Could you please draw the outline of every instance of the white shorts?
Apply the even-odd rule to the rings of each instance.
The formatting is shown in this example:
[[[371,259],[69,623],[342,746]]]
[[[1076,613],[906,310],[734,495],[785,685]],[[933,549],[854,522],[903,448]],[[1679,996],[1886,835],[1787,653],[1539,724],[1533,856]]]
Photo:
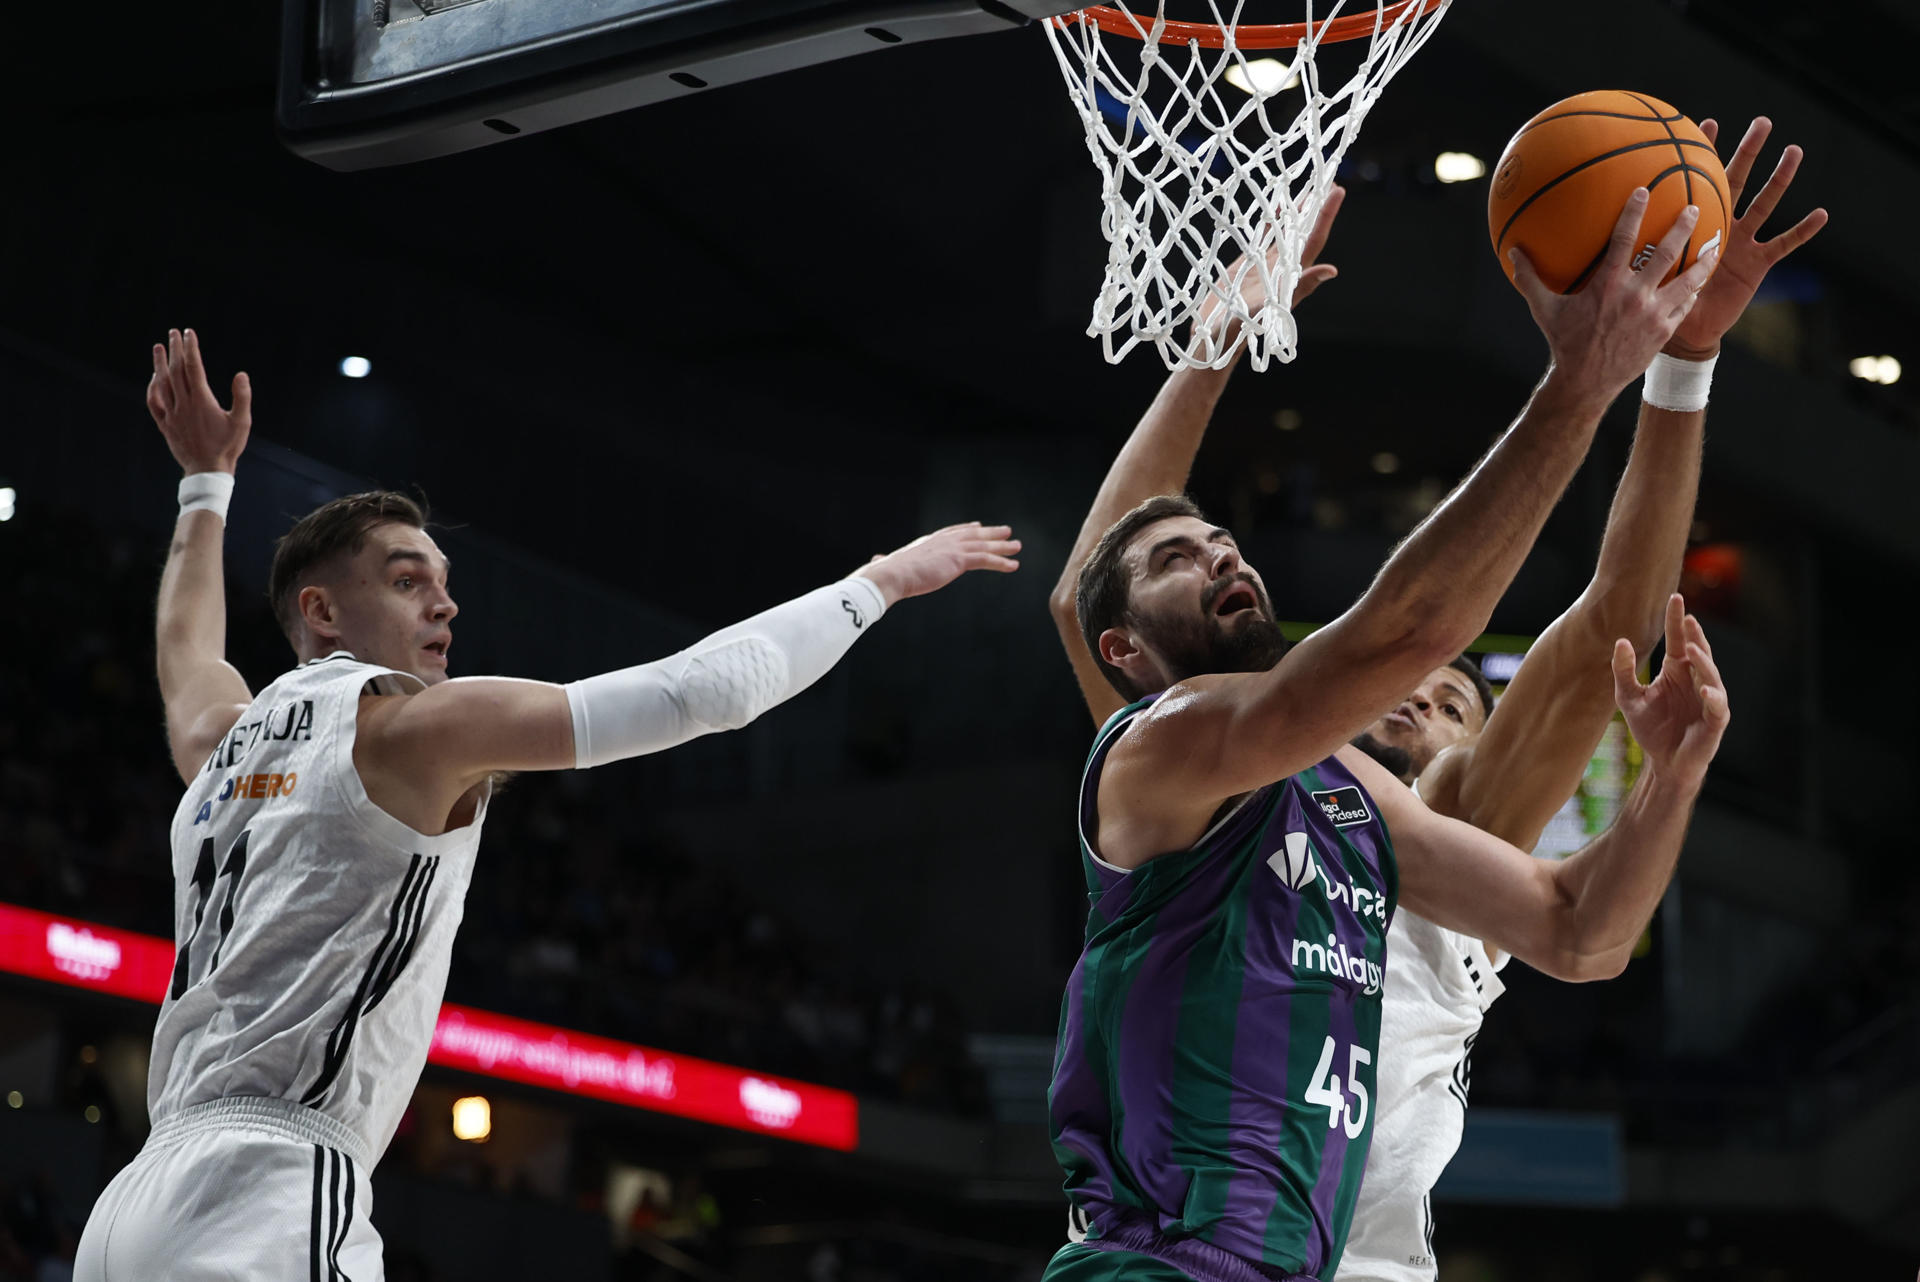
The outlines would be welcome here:
[[[94,1206],[79,1245],[74,1274],[76,1282],[131,1282],[161,1278],[172,1282],[220,1282],[235,1278],[277,1279],[286,1282],[382,1282],[382,1242],[370,1220],[371,1198],[361,1140],[332,1118],[282,1099],[245,1098],[214,1101],[184,1109],[157,1123],[141,1153],[113,1179]]]

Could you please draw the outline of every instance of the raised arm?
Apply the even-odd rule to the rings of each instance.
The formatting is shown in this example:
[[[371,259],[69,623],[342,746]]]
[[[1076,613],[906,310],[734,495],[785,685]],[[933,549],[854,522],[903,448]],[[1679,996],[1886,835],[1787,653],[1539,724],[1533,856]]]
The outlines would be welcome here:
[[[157,668],[172,759],[181,778],[189,783],[253,698],[242,676],[224,657],[226,619],[223,572],[224,505],[195,508],[183,501],[162,577],[156,609]],[[183,500],[195,490],[227,489],[250,432],[250,383],[245,372],[233,376],[231,410],[222,410],[210,388],[194,331],[170,330],[168,344],[152,347],[153,375],[147,388],[147,406],[185,476]]]
[[[1372,791],[1393,839],[1400,872],[1400,905],[1444,926],[1478,937],[1554,977],[1571,981],[1611,978],[1622,970],[1670,880],[1705,772],[1729,721],[1729,706],[1704,633],[1677,595],[1671,598],[1667,618],[1667,656],[1653,685],[1641,687],[1634,675],[1635,650],[1622,638],[1612,657],[1612,682],[1629,726],[1646,751],[1646,764],[1612,826],[1578,853],[1561,862],[1532,859],[1508,842],[1433,811],[1383,769],[1355,749],[1342,749],[1341,759]]]
[[[1296,772],[1333,752],[1413,689],[1423,675],[1458,655],[1483,628],[1583,457],[1605,408],[1669,340],[1713,266],[1706,256],[1665,285],[1658,284],[1687,242],[1696,214],[1682,214],[1641,273],[1630,266],[1647,195],[1641,188],[1626,203],[1604,263],[1586,289],[1569,297],[1550,292],[1518,252],[1516,278],[1554,354],[1552,365],[1524,412],[1469,476],[1392,555],[1364,596],[1340,618],[1302,642],[1269,672],[1199,677],[1180,684],[1140,717],[1109,759],[1100,788],[1102,857],[1122,864],[1185,845],[1222,800]]]
[[[1116,457],[1100,487],[1050,597],[1050,611],[1095,724],[1101,724],[1124,704],[1086,646],[1076,616],[1076,590],[1080,568],[1103,534],[1120,517],[1151,496],[1184,491],[1195,458],[1214,411],[1240,356],[1223,369],[1181,368],[1170,375]],[[1333,265],[1317,263],[1345,197],[1345,189],[1337,185],[1321,212],[1304,248],[1302,273],[1292,298],[1294,308],[1338,271]]]
[[[464,792],[496,771],[557,770],[591,766],[660,751],[706,734],[738,728],[818,681],[895,602],[940,589],[970,570],[1014,571],[1020,545],[1008,527],[984,527],[977,522],[945,528],[871,562],[849,577],[747,619],[665,659],[563,685],[498,677],[450,679],[412,696],[369,697],[362,705],[355,760],[372,799],[405,821],[430,833]]]
[[[1432,808],[1530,850],[1553,815],[1573,793],[1614,710],[1614,692],[1607,665],[1616,638],[1626,637],[1645,655],[1659,638],[1668,596],[1677,583],[1697,492],[1705,410],[1674,411],[1643,401],[1631,457],[1615,495],[1593,579],[1581,597],[1538,639],[1481,736],[1441,755],[1420,779],[1421,796]],[[1815,210],[1782,235],[1762,244],[1757,236],[1789,187],[1801,160],[1800,148],[1788,146],[1767,183],[1729,230],[1720,266],[1664,350],[1682,361],[1708,362],[1718,355],[1721,339],[1744,312],[1770,268],[1812,237],[1826,221],[1825,210]],[[1763,117],[1753,122],[1727,167],[1729,184],[1736,207],[1771,127]],[[1711,140],[1718,128],[1709,120],[1701,126]]]

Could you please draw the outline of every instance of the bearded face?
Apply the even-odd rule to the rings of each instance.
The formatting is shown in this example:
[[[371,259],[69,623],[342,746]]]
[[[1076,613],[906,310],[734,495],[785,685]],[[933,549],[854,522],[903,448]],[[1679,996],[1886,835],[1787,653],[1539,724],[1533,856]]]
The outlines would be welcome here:
[[[1201,593],[1197,609],[1164,607],[1150,616],[1138,616],[1132,621],[1142,640],[1159,656],[1172,683],[1198,675],[1264,671],[1275,667],[1288,648],[1262,584],[1249,572],[1242,570],[1212,581]]]
[[[1102,658],[1125,673],[1140,692],[1162,689],[1189,677],[1217,673],[1262,671],[1274,667],[1288,648],[1258,573],[1243,563],[1230,532],[1193,517],[1177,515],[1144,528],[1129,551],[1129,582],[1124,625],[1104,633]]]

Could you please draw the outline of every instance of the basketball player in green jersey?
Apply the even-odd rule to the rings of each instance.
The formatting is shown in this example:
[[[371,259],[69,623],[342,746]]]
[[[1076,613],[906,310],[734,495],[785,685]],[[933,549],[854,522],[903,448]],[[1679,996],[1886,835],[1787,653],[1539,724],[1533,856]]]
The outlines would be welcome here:
[[[1464,657],[1425,675],[1397,709],[1370,727],[1355,743],[1408,784],[1416,782],[1427,805],[1527,849],[1578,781],[1614,709],[1614,689],[1604,667],[1613,637],[1628,635],[1643,654],[1656,641],[1691,519],[1705,413],[1643,405],[1632,458],[1619,487],[1592,585],[1537,643],[1494,720],[1485,681]],[[1339,1282],[1409,1282],[1433,1276],[1428,1192],[1457,1147],[1464,1119],[1454,1070],[1501,985],[1494,973],[1505,957],[1403,911],[1389,934],[1394,983],[1386,990],[1375,1132]],[[1095,665],[1077,626],[1072,598],[1078,564],[1113,518],[1149,495],[1182,488],[1216,400],[1230,371],[1182,371],[1172,376],[1113,467],[1053,598],[1055,618],[1096,721],[1103,721],[1122,702]],[[1678,361],[1710,361],[1770,268],[1817,233],[1826,217],[1820,209],[1764,244],[1757,235],[1792,183],[1801,153],[1789,146],[1765,187],[1729,230],[1723,261],[1665,350]],[[1753,123],[1727,167],[1736,206],[1771,129],[1764,117]],[[1629,943],[1597,966],[1602,974],[1624,965]],[[1315,255],[1324,243],[1329,214],[1310,248]]]
[[[1398,902],[1570,979],[1590,977],[1592,964],[1638,934],[1669,879],[1696,793],[1728,719],[1726,697],[1697,621],[1668,610],[1669,658],[1651,688],[1633,679],[1634,647],[1618,639],[1611,654],[1616,697],[1646,752],[1647,766],[1614,827],[1564,864],[1541,865],[1506,843],[1427,810],[1395,777],[1345,743],[1478,635],[1589,445],[1603,411],[1675,333],[1713,265],[1707,257],[1662,286],[1698,216],[1687,210],[1637,274],[1632,269],[1645,191],[1628,199],[1603,264],[1580,295],[1551,295],[1522,258],[1516,271],[1554,360],[1525,411],[1471,476],[1391,557],[1367,593],[1342,617],[1288,653],[1260,578],[1231,540],[1182,498],[1152,498],[1106,528],[1078,576],[1077,613],[1085,645],[1126,705],[1103,726],[1082,781],[1079,831],[1091,902],[1086,947],[1069,983],[1049,1104],[1055,1147],[1089,1236],[1055,1256],[1051,1280],[1331,1278],[1343,1252],[1369,1141],[1386,933]],[[1331,274],[1313,267],[1307,289]]]

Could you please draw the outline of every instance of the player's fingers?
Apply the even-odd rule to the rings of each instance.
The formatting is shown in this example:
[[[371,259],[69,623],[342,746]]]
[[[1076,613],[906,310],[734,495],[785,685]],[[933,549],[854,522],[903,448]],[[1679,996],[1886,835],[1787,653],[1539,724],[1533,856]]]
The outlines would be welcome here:
[[[1293,294],[1293,305],[1297,306],[1315,291],[1323,284],[1335,278],[1338,273],[1337,268],[1330,264],[1318,264],[1305,269],[1298,281]]]
[[[1686,642],[1684,598],[1677,592],[1669,595],[1664,618],[1664,632],[1667,654],[1670,659],[1678,659],[1683,655]]]
[[[1688,613],[1685,622],[1688,640],[1702,649],[1711,657],[1712,647],[1697,616]]]
[[[1741,196],[1771,128],[1771,121],[1764,116],[1753,119],[1726,167],[1726,174],[1732,208],[1738,209]]]
[[[170,392],[174,405],[184,404],[191,391],[191,384],[189,379],[185,335],[180,329],[169,330],[168,357]]]
[[[1302,259],[1302,266],[1310,266],[1316,262],[1328,239],[1334,222],[1346,196],[1346,188],[1336,183],[1334,188],[1319,213],[1307,240]]]
[[[243,430],[250,427],[251,407],[251,392],[250,379],[246,373],[240,372],[234,376],[231,384],[232,404],[232,416]]]
[[[170,388],[168,364],[164,347],[156,344],[153,349],[153,362],[154,372],[149,384],[148,397],[149,406],[154,408],[156,413],[166,413],[171,411],[172,402]]]
[[[1509,251],[1509,260],[1513,269],[1513,281],[1537,317],[1551,307],[1555,294],[1541,279],[1524,250],[1516,247]]]
[[[1636,656],[1631,642],[1624,638],[1619,638],[1615,642],[1611,660],[1616,702],[1623,709],[1640,696],[1642,690],[1636,674]]]
[[[1018,552],[1023,545],[1021,540],[1008,538],[999,539],[969,544],[966,550],[970,553],[982,553],[1008,555]]]
[[[1712,118],[1704,118],[1699,123],[1699,127],[1703,135],[1710,144],[1717,144],[1718,134],[1718,125],[1716,120]]]
[[[1689,643],[1687,653],[1695,694],[1704,700],[1706,690],[1716,688],[1724,691],[1724,682],[1710,654],[1696,644]]]
[[[1699,218],[1699,206],[1689,204],[1681,212],[1656,247],[1653,254],[1640,270],[1651,281],[1661,281],[1686,249]]]
[[[1756,235],[1782,199],[1792,182],[1804,157],[1802,149],[1796,145],[1789,145],[1783,151],[1765,185],[1758,191],[1739,220],[1750,227]]]
[[[981,554],[968,556],[964,564],[966,570],[990,570],[1005,573],[1019,570],[1019,562],[1009,557]]]
[[[1648,189],[1638,186],[1629,194],[1610,236],[1610,243],[1602,268],[1603,272],[1618,272],[1625,269],[1632,259],[1639,241],[1639,234],[1649,197]]]
[[[1768,267],[1780,261],[1812,239],[1828,223],[1828,212],[1823,208],[1816,208],[1791,228],[1762,245]]]
[[[186,374],[191,384],[195,386],[203,385],[207,382],[197,336],[189,327],[183,334],[183,350],[186,362]]]
[[[1730,720],[1730,706],[1726,690],[1723,685],[1715,684],[1701,688],[1700,695],[1704,719],[1711,724],[1723,729]]]
[[[1698,294],[1711,276],[1720,255],[1719,246],[1711,246],[1702,252],[1686,270],[1662,287],[1656,298],[1659,303],[1669,308],[1669,314],[1683,315],[1690,309]]]

